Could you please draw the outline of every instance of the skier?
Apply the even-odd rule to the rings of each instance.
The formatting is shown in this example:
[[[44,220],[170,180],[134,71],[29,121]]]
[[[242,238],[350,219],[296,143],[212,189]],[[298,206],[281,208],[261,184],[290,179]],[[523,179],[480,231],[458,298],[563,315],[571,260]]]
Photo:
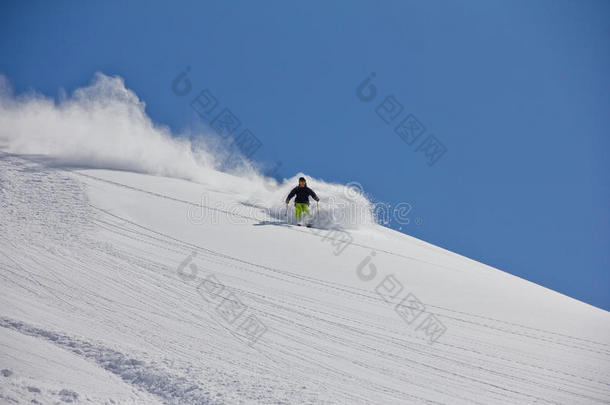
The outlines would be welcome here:
[[[297,221],[300,221],[301,217],[303,213],[309,215],[309,209],[308,211],[309,201],[310,195],[317,203],[319,199],[315,192],[308,187],[307,187],[305,177],[300,177],[298,186],[294,187],[287,197],[286,202],[285,200],[287,206],[291,198],[295,195],[295,210]],[[298,226],[301,226],[301,223],[297,223]],[[310,227],[311,223],[306,225]]]

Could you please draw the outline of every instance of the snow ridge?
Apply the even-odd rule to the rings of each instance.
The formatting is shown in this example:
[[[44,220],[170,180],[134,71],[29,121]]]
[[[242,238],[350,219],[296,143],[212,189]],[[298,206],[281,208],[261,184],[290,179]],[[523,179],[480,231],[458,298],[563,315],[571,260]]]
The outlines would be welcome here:
[[[158,396],[170,404],[198,404],[202,405],[215,404],[204,389],[182,376],[177,376],[143,361],[132,358],[120,352],[97,343],[90,342],[64,334],[54,332],[29,325],[23,322],[0,316],[0,327],[7,328],[32,337],[43,339],[83,357],[93,361],[104,369],[117,375],[126,382],[150,393]]]

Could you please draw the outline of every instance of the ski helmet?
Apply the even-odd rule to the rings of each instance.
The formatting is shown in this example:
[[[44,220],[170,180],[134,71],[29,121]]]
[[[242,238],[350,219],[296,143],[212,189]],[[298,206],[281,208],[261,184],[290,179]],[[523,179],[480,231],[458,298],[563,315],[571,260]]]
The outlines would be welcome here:
[[[299,179],[299,183],[303,182],[306,183],[306,179],[304,177],[300,177]]]

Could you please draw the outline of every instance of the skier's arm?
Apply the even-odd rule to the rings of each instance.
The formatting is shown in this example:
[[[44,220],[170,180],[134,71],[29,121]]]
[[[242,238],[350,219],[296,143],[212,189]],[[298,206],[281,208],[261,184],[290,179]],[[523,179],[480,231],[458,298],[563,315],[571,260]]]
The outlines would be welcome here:
[[[296,193],[296,188],[297,187],[293,188],[287,197],[285,202],[287,203],[285,204],[288,204],[290,200]]]
[[[319,199],[315,192],[313,190],[309,189],[310,193],[310,195],[315,201],[319,201]]]

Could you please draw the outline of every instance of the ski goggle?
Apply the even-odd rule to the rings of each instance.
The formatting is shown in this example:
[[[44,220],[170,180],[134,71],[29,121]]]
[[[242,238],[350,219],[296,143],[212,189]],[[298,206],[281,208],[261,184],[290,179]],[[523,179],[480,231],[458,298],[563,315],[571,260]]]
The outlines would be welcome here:
[[[306,184],[306,181],[305,180],[301,180],[300,182],[299,180],[299,184]]]

